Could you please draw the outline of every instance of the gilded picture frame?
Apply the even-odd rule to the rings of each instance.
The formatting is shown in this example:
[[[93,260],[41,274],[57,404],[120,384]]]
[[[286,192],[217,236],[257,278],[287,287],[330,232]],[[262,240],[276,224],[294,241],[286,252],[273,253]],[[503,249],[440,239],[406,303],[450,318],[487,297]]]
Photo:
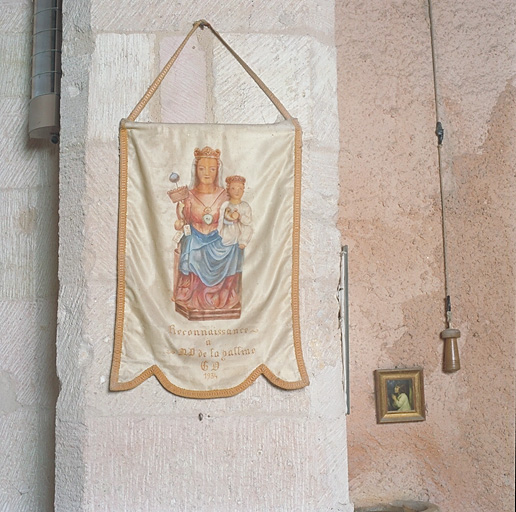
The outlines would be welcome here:
[[[424,421],[426,417],[425,412],[424,389],[423,372],[422,368],[410,368],[406,369],[379,369],[374,372],[375,380],[376,411],[378,424],[389,423],[409,422]]]

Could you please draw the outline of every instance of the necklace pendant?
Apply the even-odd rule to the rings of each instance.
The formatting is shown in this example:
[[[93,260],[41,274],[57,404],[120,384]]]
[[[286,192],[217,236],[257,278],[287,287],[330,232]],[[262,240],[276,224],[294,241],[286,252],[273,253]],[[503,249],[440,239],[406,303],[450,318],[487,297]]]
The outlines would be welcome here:
[[[213,221],[213,217],[211,214],[207,213],[205,214],[204,214],[202,218],[205,223],[205,224],[210,225]]]

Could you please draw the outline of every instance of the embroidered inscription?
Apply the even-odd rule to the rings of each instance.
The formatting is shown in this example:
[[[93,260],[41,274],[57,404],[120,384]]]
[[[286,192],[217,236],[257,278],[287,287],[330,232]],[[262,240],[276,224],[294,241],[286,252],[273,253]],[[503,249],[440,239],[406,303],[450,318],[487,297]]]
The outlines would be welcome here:
[[[169,333],[175,336],[184,336],[207,337],[244,334],[253,333],[257,333],[259,329],[245,327],[230,329],[182,329],[176,328],[174,324],[171,324],[168,329]]]
[[[208,380],[217,379],[219,375],[219,371],[224,370],[224,363],[234,359],[253,357],[256,353],[255,347],[245,347],[238,345],[225,348],[213,348],[211,339],[205,339],[205,346],[201,348],[193,346],[185,346],[177,348],[171,348],[166,351],[170,355],[178,357],[182,359],[196,359],[199,361],[198,368],[204,375],[204,379]],[[213,330],[215,332],[224,330]]]

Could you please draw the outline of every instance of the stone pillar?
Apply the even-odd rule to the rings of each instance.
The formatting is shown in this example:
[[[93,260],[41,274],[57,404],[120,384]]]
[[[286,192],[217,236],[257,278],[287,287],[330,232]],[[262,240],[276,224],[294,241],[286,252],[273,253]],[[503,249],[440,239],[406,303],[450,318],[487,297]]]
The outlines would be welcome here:
[[[219,3],[207,0],[187,4],[173,0],[126,2],[91,0],[64,1],[60,235],[60,280],[58,350],[58,373],[62,386],[57,408],[56,510],[121,510],[256,511],[352,511],[348,496],[345,412],[337,302],[340,242],[335,223],[338,198],[338,132],[334,30],[334,3],[308,0],[272,1],[262,0],[220,8]],[[262,379],[236,397],[213,400],[190,400],[169,394],[153,378],[131,391],[116,393],[108,392],[115,315],[118,160],[118,121],[126,117],[195,20],[206,17],[300,121],[304,131],[301,269],[302,340],[311,386],[300,391],[281,391]],[[208,31],[198,31],[139,121],[246,123],[275,122],[277,113],[260,90]]]

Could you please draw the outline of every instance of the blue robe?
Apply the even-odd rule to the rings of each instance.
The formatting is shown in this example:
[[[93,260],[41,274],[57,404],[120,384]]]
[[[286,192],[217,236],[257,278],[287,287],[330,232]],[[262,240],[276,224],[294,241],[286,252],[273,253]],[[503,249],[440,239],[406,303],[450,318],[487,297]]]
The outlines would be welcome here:
[[[185,275],[192,273],[196,274],[205,285],[209,287],[215,286],[221,282],[227,277],[242,272],[243,260],[243,250],[239,248],[238,244],[225,246],[217,229],[207,234],[203,234],[191,226],[191,235],[185,236],[181,239],[181,250],[179,267],[180,272]]]

